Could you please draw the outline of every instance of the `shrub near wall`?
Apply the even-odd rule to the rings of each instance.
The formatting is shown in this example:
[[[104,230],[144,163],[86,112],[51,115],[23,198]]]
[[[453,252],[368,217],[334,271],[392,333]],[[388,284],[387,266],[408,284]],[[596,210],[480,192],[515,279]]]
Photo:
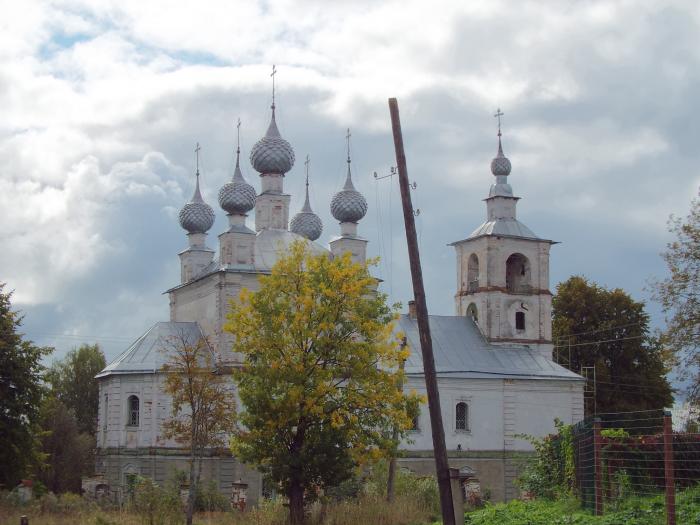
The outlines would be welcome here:
[[[572,494],[575,484],[575,469],[572,426],[563,424],[558,418],[555,422],[557,433],[540,438],[527,435],[519,435],[520,438],[525,439],[531,443],[535,450],[535,454],[527,458],[516,483],[520,489],[531,497],[542,498],[552,500],[563,496],[567,497]]]
[[[666,523],[664,495],[645,498],[629,498],[621,503],[618,510],[602,516],[594,516],[590,512],[580,509],[575,499],[555,501],[538,500],[525,502],[517,500],[504,504],[488,506],[484,509],[466,514],[465,525],[643,525],[660,525]],[[676,523],[685,525],[700,523],[700,487],[697,486],[678,493],[676,503]]]

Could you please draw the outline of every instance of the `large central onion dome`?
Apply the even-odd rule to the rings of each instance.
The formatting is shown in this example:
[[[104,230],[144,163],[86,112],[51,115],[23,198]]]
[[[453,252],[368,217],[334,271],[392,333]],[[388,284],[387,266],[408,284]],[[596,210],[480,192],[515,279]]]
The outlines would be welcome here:
[[[240,147],[237,147],[237,153],[236,164],[232,181],[227,183],[220,189],[218,198],[220,206],[229,214],[234,215],[243,215],[255,207],[256,199],[256,191],[245,179],[242,174],[240,167]]]
[[[190,202],[186,203],[179,213],[179,222],[182,228],[186,230],[189,234],[206,233],[212,226],[214,222],[215,216],[213,209],[202,199],[199,186],[199,171],[196,172],[196,181],[195,192]]]
[[[323,225],[320,217],[313,212],[310,205],[309,193],[308,170],[309,160],[307,155],[306,193],[304,206],[301,211],[294,216],[290,223],[290,231],[313,241],[317,240],[320,236],[323,230]]]
[[[250,154],[250,160],[252,165],[256,171],[262,174],[284,174],[290,171],[294,164],[295,158],[294,152],[289,142],[282,138],[277,127],[275,117],[275,108],[273,104],[272,111],[272,118],[270,124],[264,137],[257,142],[253,147]]]
[[[348,165],[346,181],[342,190],[334,195],[331,202],[331,213],[335,219],[342,223],[345,222],[356,223],[365,216],[368,208],[367,202],[363,195],[355,189],[351,178],[350,161],[349,156],[347,161]]]

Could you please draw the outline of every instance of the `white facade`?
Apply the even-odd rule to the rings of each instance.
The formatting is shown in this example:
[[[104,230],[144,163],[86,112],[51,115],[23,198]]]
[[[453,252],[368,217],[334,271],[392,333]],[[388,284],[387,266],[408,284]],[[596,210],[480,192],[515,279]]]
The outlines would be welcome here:
[[[575,423],[583,419],[583,394],[577,381],[553,381],[537,382],[530,380],[505,379],[501,380],[479,379],[466,381],[462,379],[440,379],[438,383],[441,401],[443,422],[447,449],[451,451],[500,451],[531,450],[531,444],[515,435],[524,434],[536,436],[542,435],[544,429],[553,431],[553,420],[557,418],[568,424]],[[430,430],[430,421],[427,407],[423,407],[418,420],[418,430],[410,433],[412,443],[405,445],[408,450],[432,450],[432,438]],[[467,405],[466,428],[458,428],[456,418],[456,407],[461,401]],[[406,387],[426,396],[425,383],[416,377],[407,382]]]

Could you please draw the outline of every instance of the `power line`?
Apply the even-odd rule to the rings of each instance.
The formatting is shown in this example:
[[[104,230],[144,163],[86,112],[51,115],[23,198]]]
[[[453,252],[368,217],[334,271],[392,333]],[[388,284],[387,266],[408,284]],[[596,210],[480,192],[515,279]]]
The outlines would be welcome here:
[[[603,328],[596,330],[574,333],[563,335],[556,339],[561,339],[568,338],[581,335],[588,335],[597,333],[607,331],[624,328],[632,326],[639,326],[642,324],[639,322],[633,322],[635,323],[630,323],[623,325],[615,326],[607,328]]]
[[[554,345],[553,348],[569,348],[573,347],[591,345],[611,342],[632,340],[637,339],[641,339],[647,337],[646,335],[640,335],[638,336],[632,336],[621,338],[613,338],[611,339],[586,342],[572,344],[558,345]]]

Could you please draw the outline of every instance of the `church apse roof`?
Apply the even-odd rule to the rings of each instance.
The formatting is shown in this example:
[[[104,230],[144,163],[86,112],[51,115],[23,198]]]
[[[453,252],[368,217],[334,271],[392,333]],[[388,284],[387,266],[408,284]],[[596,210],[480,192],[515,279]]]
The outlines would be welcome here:
[[[100,372],[96,377],[99,378],[114,374],[153,373],[162,368],[168,359],[167,348],[169,343],[174,340],[183,341],[190,345],[196,344],[204,336],[197,322],[158,322],[139,338],[125,351]]]
[[[581,381],[580,376],[544,357],[534,349],[523,346],[505,346],[491,344],[485,339],[472,319],[465,316],[440,316],[430,315],[429,320],[436,371],[439,378],[497,379],[548,379]],[[423,376],[423,365],[417,321],[406,315],[400,315],[395,331],[405,334],[411,354],[404,365],[407,376]]]

